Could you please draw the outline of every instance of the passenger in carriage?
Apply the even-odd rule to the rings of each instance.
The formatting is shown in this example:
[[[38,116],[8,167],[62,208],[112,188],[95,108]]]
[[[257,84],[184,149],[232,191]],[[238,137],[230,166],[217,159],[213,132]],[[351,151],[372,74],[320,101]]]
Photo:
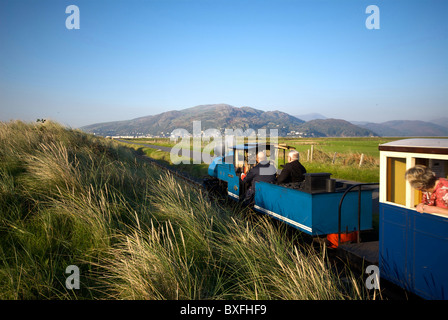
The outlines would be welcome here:
[[[296,182],[300,182],[304,180],[304,175],[306,171],[305,167],[299,162],[299,153],[295,150],[291,150],[288,155],[288,163],[284,165],[282,170],[280,174],[277,179],[277,184]]]
[[[245,198],[243,202],[244,205],[248,205],[252,203],[254,199],[255,191],[255,181],[261,181],[271,183],[275,183],[276,176],[276,169],[267,159],[265,152],[262,151],[257,154],[256,159],[257,165],[252,168],[244,179],[243,181],[248,185],[248,189],[246,193]]]
[[[407,170],[405,174],[405,178],[410,184],[412,188],[419,190],[423,192],[422,202],[416,206],[416,210],[421,213],[434,213],[448,216],[448,180],[444,178],[438,178],[430,168],[422,165],[417,165]]]

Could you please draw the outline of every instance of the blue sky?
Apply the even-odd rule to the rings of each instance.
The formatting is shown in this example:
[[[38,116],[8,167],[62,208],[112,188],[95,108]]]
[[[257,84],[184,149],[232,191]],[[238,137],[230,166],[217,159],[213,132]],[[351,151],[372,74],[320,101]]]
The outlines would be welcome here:
[[[237,107],[248,106],[263,110],[279,110],[295,115],[317,112],[329,117],[358,121],[382,122],[397,119],[434,119],[446,115],[448,96],[448,1],[348,0],[148,0],[87,0],[44,0],[38,1],[0,0],[0,122],[15,119],[34,121],[38,118],[52,119],[72,127],[107,121],[124,120],[203,104],[226,103]],[[80,30],[67,30],[65,7],[74,4],[80,9]],[[380,9],[380,30],[368,30],[365,25],[367,6],[374,4]]]

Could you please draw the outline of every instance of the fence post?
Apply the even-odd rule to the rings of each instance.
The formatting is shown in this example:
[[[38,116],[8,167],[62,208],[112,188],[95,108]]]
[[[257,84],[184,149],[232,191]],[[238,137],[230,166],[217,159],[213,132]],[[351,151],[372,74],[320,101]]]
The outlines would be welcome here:
[[[311,153],[310,160],[312,163],[313,159],[313,155],[314,145],[311,145]]]
[[[332,164],[336,163],[335,162],[335,158],[336,159],[337,152],[335,152],[333,157]]]
[[[364,159],[364,154],[361,154],[361,158],[359,163],[359,167],[361,167]]]

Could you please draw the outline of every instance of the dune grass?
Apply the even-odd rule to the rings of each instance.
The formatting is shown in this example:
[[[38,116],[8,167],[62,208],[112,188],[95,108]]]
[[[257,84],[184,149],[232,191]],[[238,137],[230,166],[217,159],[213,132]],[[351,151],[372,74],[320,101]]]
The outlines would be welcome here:
[[[271,223],[270,219],[237,206],[225,205],[206,196],[201,191],[150,165],[135,158],[135,151],[112,141],[65,128],[55,123],[31,124],[16,121],[0,124],[0,299],[368,299],[369,295],[361,280],[350,274],[342,280],[334,270],[324,251],[316,251],[288,234],[284,225]],[[67,289],[65,283],[67,276],[65,270],[71,264],[80,268],[80,289]]]

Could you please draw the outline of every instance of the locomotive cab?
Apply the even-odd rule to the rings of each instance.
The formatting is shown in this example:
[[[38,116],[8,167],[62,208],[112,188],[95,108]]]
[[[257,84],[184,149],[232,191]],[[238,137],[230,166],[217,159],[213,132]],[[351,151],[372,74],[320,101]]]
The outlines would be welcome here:
[[[258,152],[264,151],[268,159],[273,165],[277,166],[277,162],[279,155],[281,149],[283,152],[283,164],[285,163],[286,155],[286,151],[295,149],[294,147],[288,146],[285,144],[266,144],[268,145],[262,144],[253,143],[251,144],[246,144],[240,145],[233,147],[233,154],[235,155],[233,159],[234,165],[238,176],[241,176],[242,173],[247,174],[256,164],[256,156]]]
[[[404,139],[380,145],[380,193],[379,197],[380,219],[379,252],[380,276],[426,299],[448,299],[448,274],[445,267],[448,262],[448,216],[428,213],[420,213],[416,211],[415,206],[422,201],[422,192],[414,189],[405,180],[405,174],[406,170],[418,164],[426,165],[432,169],[439,178],[448,178],[448,139]]]
[[[208,171],[209,175],[218,179],[219,182],[223,184],[227,191],[227,194],[233,199],[237,201],[241,200],[244,196],[246,191],[246,185],[242,182],[241,177],[242,174],[247,174],[256,164],[256,156],[258,152],[263,151],[266,153],[267,158],[272,164],[276,165],[279,154],[279,150],[283,150],[283,159],[285,159],[286,151],[294,148],[285,144],[273,144],[251,143],[247,143],[234,146],[225,156],[215,158],[210,165]]]

